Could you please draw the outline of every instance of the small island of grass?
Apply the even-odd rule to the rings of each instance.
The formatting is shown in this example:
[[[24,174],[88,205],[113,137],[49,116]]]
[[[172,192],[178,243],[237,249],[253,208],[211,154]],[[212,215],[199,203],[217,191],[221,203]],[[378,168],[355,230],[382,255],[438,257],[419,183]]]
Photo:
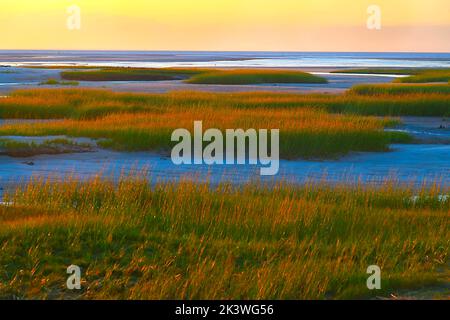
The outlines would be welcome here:
[[[75,81],[61,81],[54,79],[49,79],[47,80],[42,82],[38,85],[56,85],[71,86],[75,86],[79,85],[79,82]]]
[[[193,68],[111,68],[113,67],[90,70],[70,70],[61,72],[61,78],[66,80],[93,81],[158,81],[185,80],[186,83],[199,84],[245,84],[282,83],[327,83],[326,79],[304,72],[298,71],[276,70],[240,69],[232,70],[209,69]]]
[[[274,83],[316,83],[320,84],[327,83],[326,79],[305,72],[297,71],[273,70],[237,69],[239,70],[214,71],[216,72],[198,74],[185,81],[188,83],[197,84],[215,84],[232,85]]]
[[[95,81],[154,81],[177,80],[183,80],[189,78],[190,76],[210,71],[209,69],[187,68],[142,68],[111,67],[92,70],[79,70],[65,71],[61,72],[61,77],[66,80]]]

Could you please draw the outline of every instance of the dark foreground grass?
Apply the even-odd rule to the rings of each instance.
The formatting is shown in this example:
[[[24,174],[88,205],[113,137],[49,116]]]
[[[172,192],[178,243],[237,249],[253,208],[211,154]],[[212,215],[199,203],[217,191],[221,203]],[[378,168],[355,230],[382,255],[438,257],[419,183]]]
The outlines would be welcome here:
[[[117,184],[98,179],[83,183],[72,180],[55,183],[35,181],[7,196],[8,206],[0,206],[0,266],[0,298],[11,299],[311,299],[367,298],[443,284],[449,277],[449,211],[448,190],[435,189],[416,191],[387,184],[381,187],[339,187],[313,186],[295,187],[284,183],[269,188],[257,183],[236,187],[223,184],[216,187],[194,182],[159,184],[151,188],[146,180],[125,177]],[[82,287],[80,291],[66,289],[66,268],[72,264],[82,267]],[[380,265],[382,290],[367,290],[367,267],[371,265]]]
[[[298,71],[272,70],[244,69],[238,69],[236,70],[226,70],[204,73],[194,76],[185,81],[188,83],[199,84],[212,84],[233,85],[252,84],[275,83],[327,83],[327,79],[307,73]]]

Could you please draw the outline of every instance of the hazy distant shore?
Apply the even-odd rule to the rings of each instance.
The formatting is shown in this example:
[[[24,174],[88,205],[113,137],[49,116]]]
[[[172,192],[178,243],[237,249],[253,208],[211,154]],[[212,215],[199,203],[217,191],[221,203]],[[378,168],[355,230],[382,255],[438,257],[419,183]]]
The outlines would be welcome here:
[[[203,51],[42,51],[0,50],[0,64],[12,65],[69,64],[104,65],[115,66],[146,67],[168,67],[172,66],[185,67],[277,67],[317,68],[368,67],[432,67],[436,68],[443,67],[450,67],[450,53],[380,53],[344,52],[225,52]]]

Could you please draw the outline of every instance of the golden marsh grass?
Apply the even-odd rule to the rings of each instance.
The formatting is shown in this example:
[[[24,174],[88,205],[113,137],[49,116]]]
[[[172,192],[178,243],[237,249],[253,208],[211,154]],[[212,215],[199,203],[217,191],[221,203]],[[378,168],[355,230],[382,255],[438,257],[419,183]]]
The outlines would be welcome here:
[[[1,298],[162,299],[285,299],[366,298],[426,286],[438,286],[448,281],[449,217],[449,191],[436,188],[416,190],[387,183],[381,187],[307,185],[298,187],[283,183],[270,187],[259,184],[236,186],[224,184],[213,187],[207,184],[194,182],[160,183],[151,187],[145,179],[124,176],[117,184],[98,178],[83,182],[72,179],[56,182],[36,180],[7,196],[5,200],[13,202],[8,206],[0,206],[0,262],[4,269],[0,276],[0,294]],[[65,288],[66,275],[65,270],[69,264],[81,265],[83,274],[82,291],[74,292]],[[382,268],[382,291],[373,292],[366,288],[366,268],[374,263]]]
[[[410,141],[405,133],[383,131],[384,127],[394,124],[396,120],[349,114],[330,113],[325,105],[331,101],[351,98],[339,96],[314,96],[271,94],[267,93],[221,94],[194,92],[177,92],[165,94],[135,94],[83,89],[77,90],[47,90],[19,90],[1,101],[3,117],[20,118],[47,118],[62,119],[62,121],[27,124],[12,124],[0,126],[0,135],[65,135],[78,137],[105,138],[101,143],[105,147],[131,151],[136,150],[169,150],[172,144],[170,137],[172,130],[179,128],[192,129],[194,120],[202,120],[205,128],[280,129],[280,155],[285,158],[306,157],[333,157],[345,154],[351,151],[387,151],[389,143]],[[318,100],[325,106],[317,105]]]

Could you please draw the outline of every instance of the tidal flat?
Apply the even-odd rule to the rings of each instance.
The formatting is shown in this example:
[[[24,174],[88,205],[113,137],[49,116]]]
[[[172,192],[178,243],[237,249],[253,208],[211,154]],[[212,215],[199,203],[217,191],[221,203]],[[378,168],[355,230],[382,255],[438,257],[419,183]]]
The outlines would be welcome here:
[[[399,297],[445,298],[448,294],[450,179],[450,94],[447,84],[414,84],[392,83],[396,75],[328,74],[330,70],[316,70],[328,83],[310,84],[274,83],[237,85],[189,84],[183,79],[156,81],[81,81],[77,87],[60,88],[60,68],[18,68],[1,76],[9,79],[0,99],[0,222],[1,264],[7,271],[0,275],[0,297],[18,299],[322,299]],[[280,173],[274,178],[259,177],[257,166],[174,165],[169,156],[171,147],[170,134],[176,128],[192,128],[194,120],[202,120],[206,128],[280,128]],[[65,290],[66,267],[71,264],[81,265],[84,275],[83,290],[76,292]],[[383,276],[381,291],[368,291],[366,285],[367,265],[381,265]],[[51,78],[58,79],[55,84],[36,86]]]

